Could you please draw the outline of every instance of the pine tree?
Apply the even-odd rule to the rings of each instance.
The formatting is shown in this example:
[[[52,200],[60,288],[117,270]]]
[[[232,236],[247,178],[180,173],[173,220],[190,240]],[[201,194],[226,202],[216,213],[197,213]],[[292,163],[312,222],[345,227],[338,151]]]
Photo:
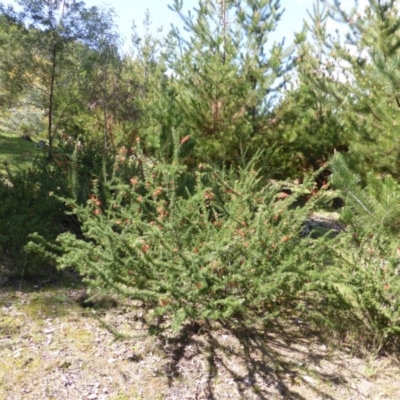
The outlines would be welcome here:
[[[398,233],[400,225],[400,185],[390,176],[381,179],[374,174],[368,173],[366,177],[367,187],[362,186],[360,177],[349,169],[342,155],[337,152],[330,162],[330,168],[332,172],[330,183],[343,197],[345,205],[341,212],[342,219],[347,225],[347,233],[343,235],[339,244],[334,250],[343,264],[343,271],[347,276],[345,282],[355,301],[365,323],[366,331],[371,333],[384,344],[398,344],[398,335],[400,331],[400,306],[399,302],[400,284],[398,277],[399,254]]]
[[[400,139],[397,126],[400,122],[398,110],[400,105],[399,89],[400,75],[398,71],[400,64],[400,23],[396,1],[369,0],[365,11],[361,14],[356,7],[346,12],[337,0],[332,4],[325,0],[326,9],[314,9],[312,33],[317,45],[314,49],[303,43],[302,48],[302,57],[309,70],[308,84],[321,92],[330,94],[335,100],[334,107],[342,116],[342,132],[351,141],[348,155],[351,166],[364,176],[367,169],[382,173],[389,173],[398,179],[400,175]],[[324,25],[329,18],[334,19],[342,24],[348,31],[344,40],[339,37],[328,34]],[[316,50],[320,56],[316,64]]]
[[[279,0],[215,1],[200,0],[196,10],[186,16],[182,14],[182,0],[175,0],[171,8],[181,16],[184,22],[186,33],[181,35],[176,27],[169,35],[167,65],[172,72],[177,111],[181,117],[180,130],[195,141],[195,155],[200,159],[223,163],[236,163],[242,150],[259,146],[262,141],[263,130],[268,120],[268,113],[274,100],[274,92],[279,85],[277,80],[284,78],[290,51],[280,43],[271,43],[269,35],[275,30],[283,12]]]
[[[297,65],[297,76],[293,78],[292,86],[283,92],[283,97],[273,110],[274,117],[268,127],[266,140],[270,147],[276,148],[269,163],[275,168],[277,177],[281,179],[292,178],[300,179],[311,171],[316,171],[327,162],[335,150],[343,151],[347,150],[348,140],[343,131],[341,114],[333,109],[334,100],[330,94],[319,91],[307,84],[304,76],[307,72],[302,71],[302,65]],[[319,177],[324,180],[323,176]]]
[[[354,229],[360,233],[364,234],[379,236],[389,240],[393,239],[393,234],[396,234],[400,226],[400,185],[393,178],[389,176],[382,179],[371,173],[367,173],[366,178],[367,187],[363,188],[361,184],[361,180],[360,176],[351,171],[340,153],[336,153],[330,161],[330,168],[332,173],[330,179],[330,183],[335,189],[339,191],[345,202],[345,206],[342,212],[342,217],[346,223],[351,224]]]
[[[145,152],[149,155],[155,155],[160,158],[171,157],[172,131],[177,125],[177,113],[173,112],[174,106],[173,91],[171,87],[162,53],[164,49],[164,39],[162,29],[158,27],[156,36],[150,31],[151,21],[150,16],[147,12],[143,21],[144,34],[139,36],[135,22],[132,27],[132,53],[126,58],[127,63],[126,70],[128,75],[134,76],[137,81],[136,99],[140,112],[140,117],[133,121],[132,133],[128,145],[129,149],[133,146],[136,139],[140,139]]]

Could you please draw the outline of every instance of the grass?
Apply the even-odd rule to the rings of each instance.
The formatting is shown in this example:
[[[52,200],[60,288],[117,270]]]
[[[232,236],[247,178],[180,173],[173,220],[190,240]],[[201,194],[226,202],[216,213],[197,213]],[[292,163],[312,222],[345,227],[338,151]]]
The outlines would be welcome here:
[[[8,163],[8,167],[12,172],[21,169],[28,168],[32,163],[36,157],[40,156],[44,152],[35,147],[35,142],[26,141],[21,138],[21,134],[15,132],[5,131],[0,128],[0,173],[5,173],[5,168],[4,163]]]

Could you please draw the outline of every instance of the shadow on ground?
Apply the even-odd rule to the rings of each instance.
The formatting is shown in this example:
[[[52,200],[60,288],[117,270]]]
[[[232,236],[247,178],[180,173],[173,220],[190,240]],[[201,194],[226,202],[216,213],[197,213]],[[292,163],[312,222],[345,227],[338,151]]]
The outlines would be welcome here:
[[[215,323],[211,325],[204,322],[184,325],[179,333],[175,335],[168,327],[168,320],[159,319],[155,325],[150,325],[146,316],[149,311],[140,304],[100,298],[90,302],[83,287],[68,287],[64,283],[62,287],[52,284],[38,288],[25,286],[21,291],[10,288],[0,293],[0,346],[4,349],[3,372],[13,364],[21,348],[29,350],[29,355],[35,362],[29,363],[29,372],[44,388],[48,388],[47,382],[53,378],[53,398],[77,398],[82,391],[87,389],[88,396],[94,396],[93,387],[106,389],[110,399],[153,398],[155,393],[162,399],[220,400],[231,399],[266,399],[329,400],[381,398],[400,399],[400,367],[394,357],[355,357],[353,349],[338,339],[318,331],[295,318],[276,319],[268,326],[227,326]],[[4,393],[11,394],[26,374],[25,360],[21,355],[20,377],[7,378],[10,383]],[[71,382],[71,386],[63,386],[64,378]],[[49,360],[45,367],[36,360]],[[38,393],[36,398],[51,398]],[[33,393],[41,385],[29,388]]]
[[[286,330],[266,328],[244,328],[228,329],[223,327],[213,328],[197,325],[187,325],[176,338],[160,337],[160,345],[168,360],[163,367],[168,379],[168,384],[171,390],[166,400],[187,392],[187,398],[215,400],[224,398],[245,399],[296,399],[300,400],[319,399],[367,398],[369,394],[365,393],[366,387],[359,388],[354,382],[363,382],[363,371],[359,371],[358,359],[352,359],[348,351],[328,349],[328,345],[316,332],[306,328],[293,326],[287,321]],[[189,382],[197,373],[197,383],[194,388]],[[195,359],[202,359],[199,364]]]

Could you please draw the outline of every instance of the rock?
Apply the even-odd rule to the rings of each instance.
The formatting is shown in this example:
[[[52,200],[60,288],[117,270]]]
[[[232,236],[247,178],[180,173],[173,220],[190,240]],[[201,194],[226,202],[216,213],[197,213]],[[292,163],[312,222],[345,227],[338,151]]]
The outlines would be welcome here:
[[[331,231],[333,235],[337,235],[341,232],[345,231],[346,227],[338,222],[334,219],[329,218],[316,215],[313,215],[305,220],[304,226],[301,232],[301,236],[305,237],[311,235],[315,237],[321,236],[329,231]]]
[[[29,134],[24,134],[21,136],[21,140],[22,138],[23,140],[32,142],[32,140]]]
[[[36,148],[43,149],[47,146],[47,144],[44,140],[40,140],[35,146]]]

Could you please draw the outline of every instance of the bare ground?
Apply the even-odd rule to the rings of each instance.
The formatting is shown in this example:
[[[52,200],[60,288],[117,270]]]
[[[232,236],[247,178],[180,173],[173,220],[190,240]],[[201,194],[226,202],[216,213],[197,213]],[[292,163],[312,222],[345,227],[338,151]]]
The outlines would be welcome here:
[[[366,352],[354,354],[348,340],[341,341],[337,338],[323,339],[299,321],[285,321],[268,329],[227,329],[220,326],[208,327],[204,325],[186,326],[178,336],[168,331],[160,332],[144,323],[142,308],[116,303],[114,299],[101,299],[93,308],[83,307],[82,289],[49,287],[17,291],[13,289],[0,288],[0,400],[38,399],[76,400],[181,399],[348,399],[400,399],[400,365],[395,356],[380,356]]]

